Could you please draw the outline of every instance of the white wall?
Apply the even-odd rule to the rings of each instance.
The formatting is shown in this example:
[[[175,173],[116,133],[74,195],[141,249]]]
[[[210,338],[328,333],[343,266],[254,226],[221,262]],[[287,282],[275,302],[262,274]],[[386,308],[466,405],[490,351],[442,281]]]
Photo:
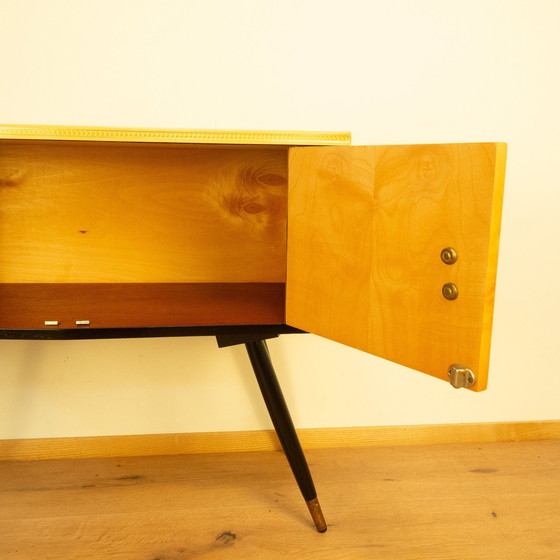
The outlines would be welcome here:
[[[556,0],[281,0],[0,0],[0,122],[15,124],[54,124],[202,128],[352,130],[355,144],[419,143],[469,141],[507,141],[509,153],[489,390],[481,394],[454,390],[447,384],[311,335],[285,336],[269,344],[297,425],[307,427],[553,419],[560,416],[558,256],[560,205],[559,175],[560,133],[559,103],[560,3]],[[0,341],[0,438],[262,429],[270,426],[242,348],[218,349],[211,337],[112,341]]]

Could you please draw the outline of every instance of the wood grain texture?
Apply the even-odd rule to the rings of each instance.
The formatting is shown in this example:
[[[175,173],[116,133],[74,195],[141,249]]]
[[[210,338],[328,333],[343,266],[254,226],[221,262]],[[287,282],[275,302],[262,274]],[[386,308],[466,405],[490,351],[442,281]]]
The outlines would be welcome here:
[[[462,364],[472,369],[478,380],[473,390],[485,390],[487,380],[506,149],[503,143],[408,146],[297,148],[290,149],[287,306],[287,323],[446,380],[449,365]],[[449,245],[457,250],[460,259],[453,265],[443,264],[440,251]],[[450,281],[460,290],[458,299],[450,302],[442,296],[442,286]]]
[[[281,446],[273,430],[250,431],[157,434],[0,440],[0,460],[36,460],[53,459],[161,455],[262,451],[281,451]],[[560,421],[529,421],[517,422],[392,426],[325,428],[298,429],[298,435],[304,449],[328,449],[346,447],[378,447],[408,445],[428,445],[458,443],[530,441],[553,439],[560,439]]]
[[[286,244],[287,148],[271,146],[262,148],[197,146],[186,145],[27,141],[0,141],[0,282],[281,282],[285,280]]]
[[[45,329],[45,321],[58,321],[58,326],[46,328],[72,329],[77,328],[115,328],[268,324],[284,324],[285,285],[281,283],[145,283],[54,284],[50,283],[33,284],[23,283],[19,284],[0,284],[0,329]],[[90,321],[89,327],[76,326],[76,321]]]
[[[271,559],[288,558],[298,560],[497,560],[557,559],[560,539],[557,526],[560,515],[560,441],[487,443],[307,451],[329,528],[323,535],[315,532],[284,457],[279,452],[191,455],[0,463],[0,557],[25,560],[94,559],[126,560]]]

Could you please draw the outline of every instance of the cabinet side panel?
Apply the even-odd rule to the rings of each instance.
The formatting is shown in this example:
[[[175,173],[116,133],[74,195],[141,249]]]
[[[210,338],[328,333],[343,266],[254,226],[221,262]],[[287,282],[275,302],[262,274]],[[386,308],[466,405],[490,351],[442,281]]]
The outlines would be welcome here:
[[[451,144],[443,145],[293,149],[290,158],[287,323],[445,380],[450,364],[461,364],[472,369],[477,379],[475,390],[485,389],[487,380],[505,154],[505,146],[498,144]],[[454,247],[459,257],[455,264],[445,264],[439,254],[446,247]],[[442,293],[443,285],[453,283],[458,290],[457,300],[447,300]]]

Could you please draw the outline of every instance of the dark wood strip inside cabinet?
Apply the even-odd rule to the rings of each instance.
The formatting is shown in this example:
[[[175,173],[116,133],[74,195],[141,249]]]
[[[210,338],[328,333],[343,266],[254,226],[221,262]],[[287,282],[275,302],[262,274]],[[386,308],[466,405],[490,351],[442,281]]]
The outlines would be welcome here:
[[[261,324],[284,324],[285,283],[9,283],[0,285],[0,329],[64,329],[156,327]]]

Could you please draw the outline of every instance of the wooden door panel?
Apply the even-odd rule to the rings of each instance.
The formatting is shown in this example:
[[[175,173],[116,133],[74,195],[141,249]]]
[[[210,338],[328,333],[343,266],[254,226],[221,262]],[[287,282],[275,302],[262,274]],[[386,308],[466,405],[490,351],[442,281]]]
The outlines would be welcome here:
[[[487,380],[506,149],[505,143],[290,148],[289,164],[287,323],[442,379],[448,379],[448,368],[453,364],[463,364],[474,372],[477,380],[473,390],[486,389]],[[455,248],[458,258],[454,264],[445,264],[439,254],[446,247]],[[442,286],[454,283],[458,290],[458,298],[450,301],[443,296]]]

